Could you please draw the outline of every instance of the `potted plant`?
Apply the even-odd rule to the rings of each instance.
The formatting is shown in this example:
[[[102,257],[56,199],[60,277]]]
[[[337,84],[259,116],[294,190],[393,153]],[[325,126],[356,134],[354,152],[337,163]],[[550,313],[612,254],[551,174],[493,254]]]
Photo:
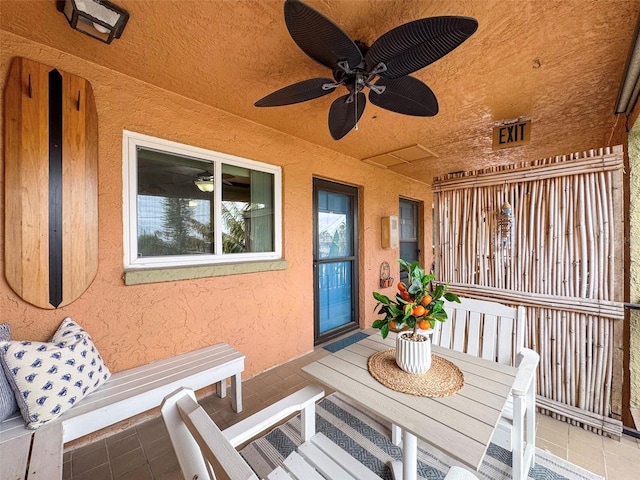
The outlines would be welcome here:
[[[410,373],[424,373],[430,368],[431,360],[431,345],[430,336],[436,321],[445,322],[448,317],[444,307],[444,299],[460,303],[458,296],[447,291],[448,284],[438,285],[432,290],[432,283],[435,278],[435,274],[427,274],[417,261],[410,264],[399,258],[401,270],[408,273],[407,285],[402,282],[398,283],[398,292],[393,300],[386,296],[377,292],[372,293],[377,302],[375,309],[377,314],[383,314],[384,318],[374,321],[372,326],[380,330],[382,337],[386,338],[390,330],[396,330],[409,329],[399,333],[396,342],[396,361],[399,367]]]

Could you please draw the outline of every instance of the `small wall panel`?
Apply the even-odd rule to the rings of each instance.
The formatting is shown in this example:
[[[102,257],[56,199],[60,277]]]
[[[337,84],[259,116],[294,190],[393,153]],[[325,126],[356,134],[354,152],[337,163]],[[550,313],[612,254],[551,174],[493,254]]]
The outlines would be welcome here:
[[[72,303],[87,289],[95,277],[98,265],[98,206],[97,175],[98,141],[97,116],[91,85],[87,80],[25,58],[14,58],[5,91],[5,276],[12,289],[25,301],[42,308],[52,309]]]

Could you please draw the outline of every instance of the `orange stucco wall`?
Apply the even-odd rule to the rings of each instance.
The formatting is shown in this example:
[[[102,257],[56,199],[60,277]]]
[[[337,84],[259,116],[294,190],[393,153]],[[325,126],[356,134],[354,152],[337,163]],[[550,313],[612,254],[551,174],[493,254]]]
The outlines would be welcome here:
[[[358,186],[360,190],[360,326],[370,325],[374,318],[371,292],[377,289],[381,261],[388,261],[396,278],[398,250],[382,250],[380,244],[380,218],[397,212],[399,196],[425,201],[424,233],[428,240],[422,251],[430,252],[431,212],[431,194],[429,186],[302,141],[131,78],[49,47],[0,30],[0,86],[4,87],[10,63],[14,56],[26,57],[88,79],[93,87],[99,120],[99,264],[97,276],[89,288],[78,300],[58,310],[42,310],[21,300],[0,275],[0,322],[9,322],[14,339],[47,340],[64,316],[71,316],[90,332],[111,369],[118,371],[224,340],[246,354],[246,378],[308,352],[313,346],[312,212],[312,180],[314,176]],[[287,270],[125,287],[123,279],[122,160],[122,133],[123,129],[282,166],[283,176],[283,252],[289,266]],[[4,243],[1,239],[0,266],[4,273]],[[0,198],[4,199],[4,176],[0,180]],[[0,223],[4,224],[4,205],[0,204]]]

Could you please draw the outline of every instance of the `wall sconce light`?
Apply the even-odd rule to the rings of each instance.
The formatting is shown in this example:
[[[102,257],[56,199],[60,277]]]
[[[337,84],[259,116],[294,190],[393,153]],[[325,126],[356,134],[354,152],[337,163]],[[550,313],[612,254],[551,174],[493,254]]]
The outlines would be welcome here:
[[[115,38],[120,38],[127,22],[129,18],[129,13],[125,10],[106,0],[59,0],[57,3],[57,9],[63,13],[67,19],[71,27],[79,31],[108,44]]]
[[[197,178],[194,183],[201,191],[206,193],[210,193],[214,191],[214,176],[207,172],[199,174]]]

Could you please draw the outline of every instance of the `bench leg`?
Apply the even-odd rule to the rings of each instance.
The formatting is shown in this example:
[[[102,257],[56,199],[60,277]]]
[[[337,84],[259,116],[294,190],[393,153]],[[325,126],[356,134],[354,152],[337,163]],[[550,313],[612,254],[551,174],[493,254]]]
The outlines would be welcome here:
[[[216,383],[216,392],[217,396],[221,398],[225,398],[227,394],[227,391],[226,378]]]
[[[241,374],[239,373],[231,377],[232,399],[232,407],[234,411],[238,413],[242,411],[243,407],[242,402],[242,393]]]

